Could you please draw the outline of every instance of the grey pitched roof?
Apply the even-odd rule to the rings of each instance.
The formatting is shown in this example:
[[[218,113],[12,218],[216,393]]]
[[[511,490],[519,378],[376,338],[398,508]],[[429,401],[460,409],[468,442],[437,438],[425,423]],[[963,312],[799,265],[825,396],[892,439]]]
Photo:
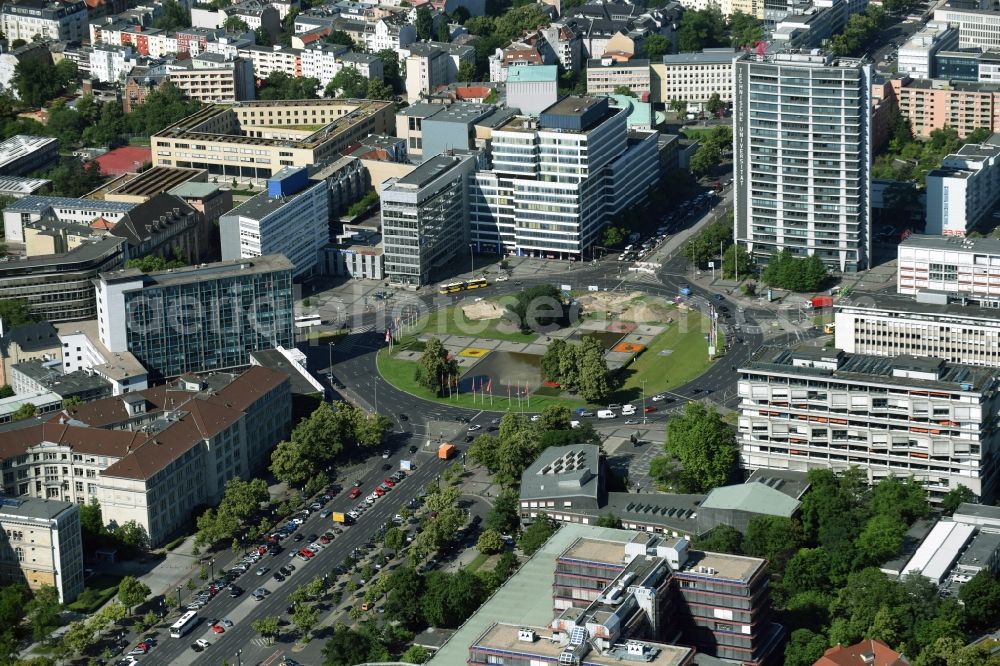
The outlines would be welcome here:
[[[47,321],[20,325],[9,330],[0,340],[0,347],[5,355],[10,343],[17,343],[22,350],[29,351],[47,348],[60,343],[57,331],[53,325]]]
[[[798,509],[800,502],[790,497],[784,493],[760,482],[748,483],[721,487],[713,489],[708,495],[701,506],[706,509],[721,509],[738,510],[767,515],[791,517]]]

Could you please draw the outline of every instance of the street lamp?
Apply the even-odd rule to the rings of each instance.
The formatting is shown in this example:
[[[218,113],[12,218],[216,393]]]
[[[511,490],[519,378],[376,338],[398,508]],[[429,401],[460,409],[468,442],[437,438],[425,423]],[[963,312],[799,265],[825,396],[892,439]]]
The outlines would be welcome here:
[[[237,658],[238,663],[237,666],[241,666],[241,654],[242,650],[238,649],[237,653],[235,655]]]
[[[214,582],[214,569],[215,557],[211,558],[209,562],[210,570],[210,580]]]
[[[473,250],[474,244],[470,243],[469,245],[470,251],[470,271],[473,275],[474,273],[474,257]]]
[[[181,602],[181,588],[179,585],[176,589],[177,593],[178,603],[178,608],[181,609],[183,608]]]
[[[645,387],[646,379],[642,379],[640,382],[642,386],[642,398],[643,420],[643,425],[647,422],[645,399]]]

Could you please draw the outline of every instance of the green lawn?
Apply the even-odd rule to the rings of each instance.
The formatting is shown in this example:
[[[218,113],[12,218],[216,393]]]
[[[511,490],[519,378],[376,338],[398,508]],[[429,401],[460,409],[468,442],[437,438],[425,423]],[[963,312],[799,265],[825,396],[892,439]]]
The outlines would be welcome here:
[[[67,607],[70,610],[82,613],[93,613],[118,593],[118,585],[123,577],[112,574],[97,574],[88,579],[85,584],[85,589],[74,602],[70,603]]]
[[[678,312],[676,320],[624,370],[625,378],[623,385],[609,397],[609,402],[628,402],[641,399],[643,379],[647,397],[660,392],[671,390],[692,380],[703,373],[711,363],[705,338],[708,328],[708,319],[697,312]],[[387,348],[378,351],[377,362],[379,373],[395,387],[424,399],[470,408],[496,411],[519,410],[542,411],[547,405],[558,404],[574,409],[588,404],[583,400],[569,397],[546,395],[549,391],[542,387],[527,400],[512,399],[509,404],[506,396],[494,395],[492,405],[488,395],[484,401],[479,395],[462,394],[439,398],[417,384],[415,378],[416,362],[391,358]],[[672,353],[666,356],[657,355],[663,349],[673,349]],[[482,337],[499,337],[486,331],[476,334]],[[402,344],[412,343],[413,337],[403,337]],[[429,328],[422,328],[421,333],[433,333]],[[724,338],[720,335],[720,344],[724,346]],[[456,320],[445,318],[445,323]]]

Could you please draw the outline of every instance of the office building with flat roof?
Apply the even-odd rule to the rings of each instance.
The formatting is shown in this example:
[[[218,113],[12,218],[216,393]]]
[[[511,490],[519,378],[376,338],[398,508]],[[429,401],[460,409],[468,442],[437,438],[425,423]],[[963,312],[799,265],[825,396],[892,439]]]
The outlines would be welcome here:
[[[897,274],[897,293],[914,295],[921,291],[945,292],[977,302],[982,306],[994,308],[1000,307],[1000,241],[988,238],[982,239],[920,235],[910,235],[898,245]]]
[[[980,306],[971,300],[952,297],[942,292],[918,292],[915,297],[852,292],[849,302],[840,301],[835,307],[835,346],[848,353],[888,357],[904,355],[940,358],[953,363],[1000,367],[1000,312],[996,308]]]
[[[586,72],[587,95],[610,95],[620,87],[624,87],[633,93],[636,97],[645,101],[650,97],[650,61],[645,59],[632,59],[622,62],[609,57],[588,60]]]
[[[20,244],[25,242],[24,224],[40,221],[44,218],[53,218],[60,221],[89,225],[100,219],[110,223],[116,223],[135,207],[135,203],[116,201],[108,201],[86,198],[73,198],[31,195],[10,203],[3,211],[4,229],[6,241]]]
[[[758,262],[765,263],[773,253],[786,249],[795,257],[817,256],[831,269],[846,274],[867,268],[870,261],[871,67],[862,61],[835,57],[816,50],[763,55],[744,54],[735,61],[734,106],[735,238]]]
[[[432,279],[432,271],[442,268],[466,254],[468,247],[468,181],[476,166],[477,153],[458,155],[437,155],[425,161],[406,176],[391,179],[383,183],[381,195],[381,214],[385,275],[393,283],[415,286],[427,285]]]
[[[129,351],[155,377],[173,377],[188,373],[242,368],[249,365],[249,352],[278,346],[291,347],[294,342],[292,279],[293,265],[283,255],[266,255],[259,257],[212,263],[146,274],[136,269],[101,274],[95,282],[100,341],[110,352]],[[185,307],[184,315],[178,316],[176,308]]]
[[[957,236],[964,237],[993,211],[1000,200],[1000,135],[995,135],[982,144],[965,144],[957,152],[944,157],[940,167],[932,170],[926,174],[926,218],[925,233],[929,235]]]
[[[82,504],[95,500],[100,503],[104,523],[121,525],[133,520],[147,534],[150,547],[160,546],[189,525],[192,513],[198,506],[215,505],[221,498],[227,481],[235,477],[248,478],[269,460],[270,451],[290,431],[291,399],[288,375],[254,366],[241,374],[215,373],[202,377],[189,376],[157,387],[69,407],[38,424],[0,433],[0,458],[4,467],[3,492],[8,496],[39,498]]]
[[[9,382],[16,394],[51,392],[58,394],[63,400],[74,399],[83,402],[112,396],[112,384],[99,375],[82,370],[64,372],[60,358],[51,360],[33,359],[14,364],[10,367]]]
[[[326,182],[309,180],[307,167],[286,167],[268,180],[267,190],[256,195],[220,217],[219,229],[223,261],[282,254],[294,265],[293,278],[315,273],[321,248],[329,242],[329,208],[330,196]]]
[[[729,103],[733,102],[733,61],[737,54],[732,48],[705,48],[701,52],[672,54],[664,55],[661,61],[650,62],[651,80],[650,84],[651,90],[650,101],[667,105],[674,100],[684,101],[692,111],[704,110],[705,104],[714,94],[718,94],[722,102]]]
[[[983,50],[1000,47],[1000,12],[987,9],[972,8],[964,9],[946,6],[933,9],[933,22],[950,24],[958,29],[959,35],[959,48],[979,48]]]
[[[393,106],[391,102],[339,99],[289,101],[256,101],[208,106],[151,136],[154,165],[204,169],[221,180],[263,181],[287,166],[309,166],[338,156],[342,151],[371,134],[385,134],[393,125]]]
[[[0,581],[3,585],[24,584],[35,592],[43,586],[50,586],[56,589],[60,603],[69,604],[84,590],[83,550],[78,506],[74,503],[30,497],[2,497],[0,501],[0,530],[7,535],[0,549]]]
[[[897,70],[898,74],[916,79],[926,79],[937,78],[935,63],[937,54],[942,51],[951,51],[958,48],[959,38],[959,30],[955,27],[946,23],[931,21],[922,28],[899,47]]]
[[[476,172],[472,180],[471,215],[471,241],[480,251],[580,261],[599,238],[600,231],[614,215],[642,200],[659,176],[657,132],[628,132],[627,110],[610,107],[608,98],[569,96],[542,111],[537,119],[518,115],[504,117],[490,128],[490,168]]]
[[[856,465],[865,471],[871,484],[891,475],[916,477],[935,501],[960,485],[966,486],[985,502],[992,502],[997,494],[998,467],[996,461],[1000,437],[992,423],[1000,402],[997,393],[1000,370],[945,362],[941,359],[898,356],[892,359],[821,349],[793,349],[761,348],[739,370],[740,411],[738,436],[743,464],[748,468],[804,470],[827,467],[838,472]]]

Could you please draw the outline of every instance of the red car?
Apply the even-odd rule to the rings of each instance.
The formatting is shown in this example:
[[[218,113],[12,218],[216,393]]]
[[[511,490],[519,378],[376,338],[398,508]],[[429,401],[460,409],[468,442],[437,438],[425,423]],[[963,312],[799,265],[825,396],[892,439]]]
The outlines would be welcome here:
[[[657,407],[649,406],[644,408],[644,413],[649,414],[657,411]]]
[[[380,487],[376,487],[374,492],[378,497],[382,497],[386,494],[384,490]]]
[[[385,478],[383,482],[385,485],[391,488],[395,486],[395,482],[394,482],[389,478]]]
[[[221,634],[225,632],[225,630],[222,626],[218,624],[215,624],[211,626],[212,631],[217,634]]]
[[[299,554],[307,558],[311,558],[315,556],[315,553],[307,548],[304,548],[299,551]]]
[[[350,497],[351,499],[355,499],[359,497],[361,493],[361,492],[360,488],[353,488],[350,493]]]
[[[319,540],[320,543],[324,545],[328,544],[332,541],[331,540],[328,536],[324,535],[322,535]]]

